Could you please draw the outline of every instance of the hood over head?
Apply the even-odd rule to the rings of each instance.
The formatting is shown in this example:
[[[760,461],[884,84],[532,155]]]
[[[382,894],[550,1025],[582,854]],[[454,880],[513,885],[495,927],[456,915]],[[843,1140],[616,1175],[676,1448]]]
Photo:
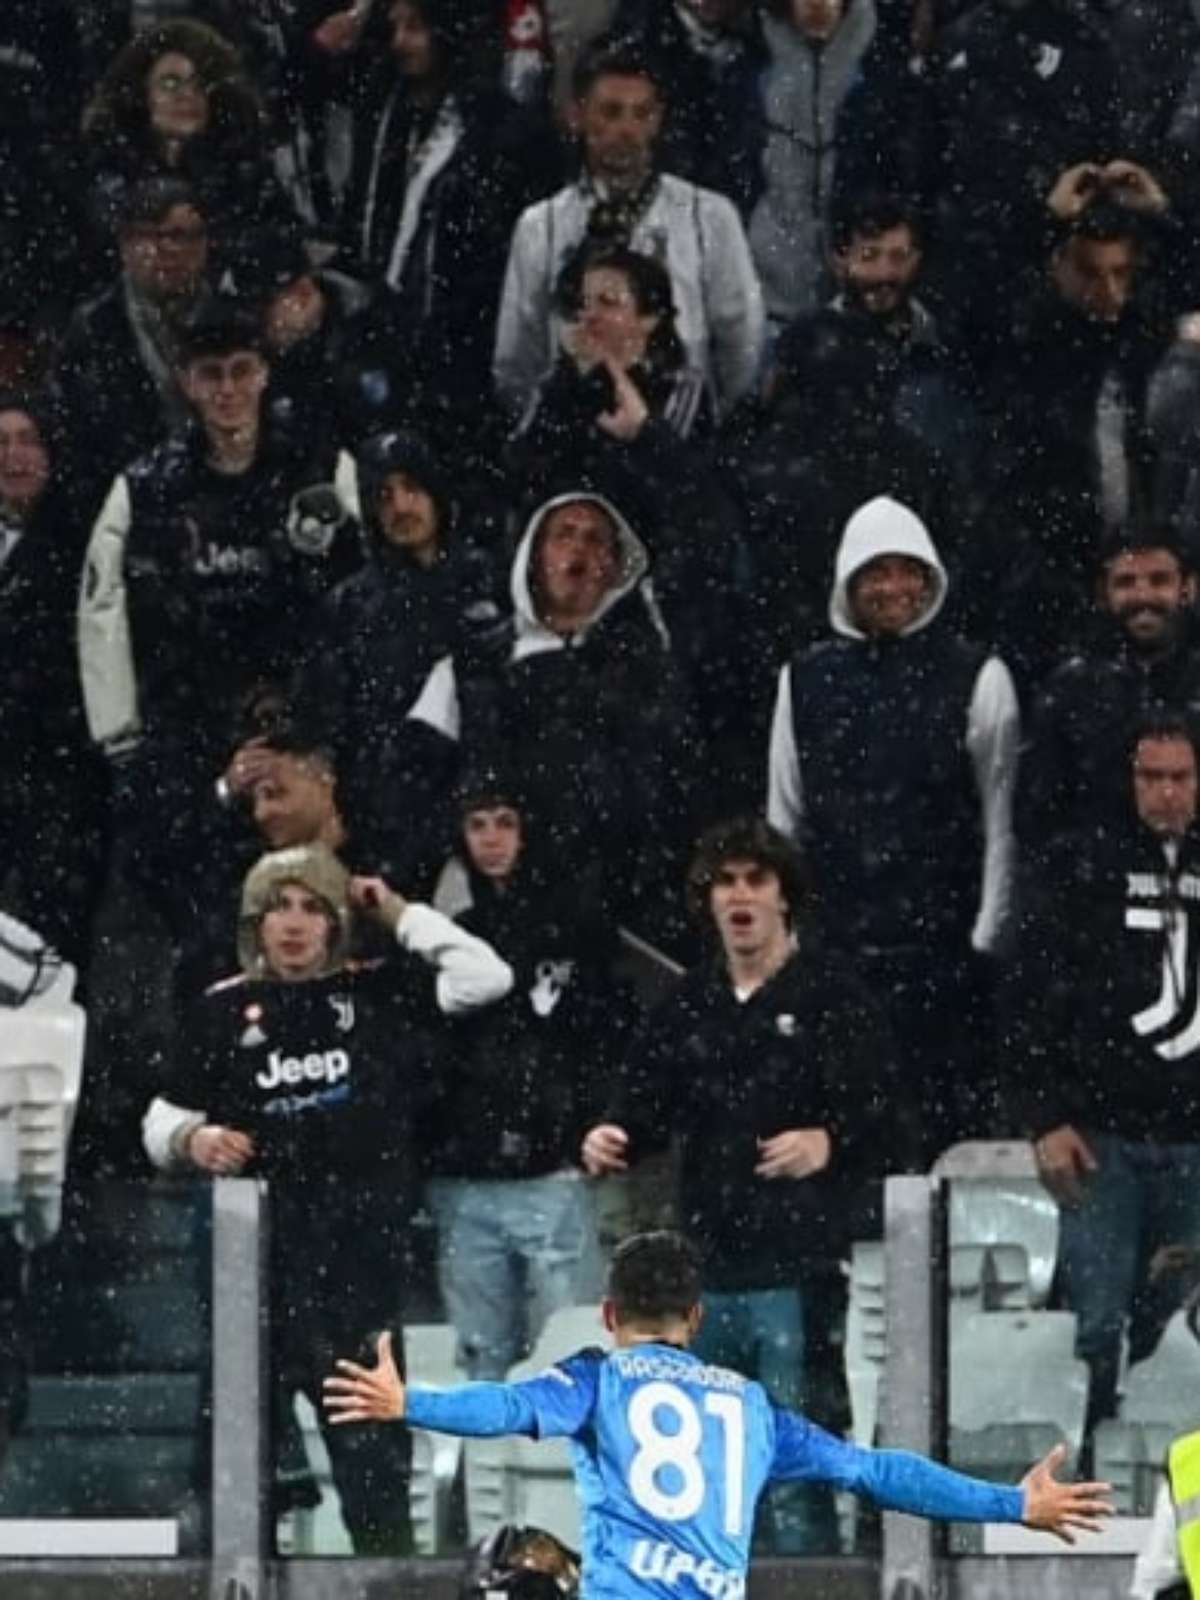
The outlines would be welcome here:
[[[854,576],[872,561],[886,555],[902,555],[920,561],[931,571],[933,588],[930,604],[923,614],[904,633],[909,634],[923,630],[941,611],[948,588],[948,576],[925,524],[912,510],[890,496],[879,495],[858,508],[846,523],[836,557],[834,582],[829,605],[829,620],[836,633],[858,639],[866,637],[853,618],[848,589]]]
[[[609,518],[615,528],[620,554],[620,566],[617,581],[600,603],[583,633],[589,632],[620,600],[633,591],[648,574],[649,559],[646,549],[624,516],[611,501],[601,494],[585,489],[577,489],[556,494],[538,507],[529,519],[514,556],[510,579],[510,591],[516,622],[518,655],[554,647],[561,641],[539,617],[532,588],[532,563],[539,536],[549,515],[560,506],[581,502],[596,506]]]
[[[287,884],[298,884],[328,905],[334,926],[326,970],[333,971],[343,964],[349,952],[352,913],[349,898],[350,875],[336,855],[326,845],[314,844],[287,848],[262,855],[250,870],[243,883],[238,934],[238,954],[241,967],[248,975],[261,975],[258,929],[263,916],[270,909],[278,890]]]
[[[383,538],[378,519],[378,500],[385,480],[393,473],[403,474],[421,486],[433,500],[438,516],[438,541],[444,541],[451,528],[454,506],[449,481],[432,447],[419,433],[407,430],[390,430],[370,436],[356,452],[362,520],[375,549],[391,548]]]

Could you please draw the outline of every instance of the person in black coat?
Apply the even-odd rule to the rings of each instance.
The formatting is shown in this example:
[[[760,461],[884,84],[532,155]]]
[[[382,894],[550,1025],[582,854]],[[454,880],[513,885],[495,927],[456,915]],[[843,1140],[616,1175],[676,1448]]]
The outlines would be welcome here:
[[[338,261],[350,272],[390,291],[380,305],[381,330],[403,356],[409,379],[445,417],[423,423],[438,436],[444,428],[469,443],[490,395],[490,358],[511,228],[524,207],[552,187],[555,175],[554,138],[535,116],[511,100],[498,86],[501,39],[498,18],[485,8],[439,4],[434,0],[405,0],[379,9],[365,32],[353,101],[353,140],[350,176],[342,214],[343,249]]]
[[[428,1195],[437,1226],[439,1279],[469,1377],[498,1380],[532,1348],[545,1317],[585,1294],[585,1271],[595,1265],[596,1244],[592,1197],[578,1167],[579,1142],[600,1111],[633,1017],[631,997],[614,973],[619,941],[602,873],[566,881],[557,874],[553,857],[537,845],[544,832],[513,786],[498,772],[468,774],[460,796],[461,840],[457,855],[471,902],[454,920],[493,947],[514,970],[514,988],[503,1002],[455,1023],[447,1038],[440,1087],[426,1132]]]
[[[55,356],[50,383],[63,436],[70,449],[70,470],[81,516],[95,517],[104,491],[121,468],[186,426],[191,414],[177,374],[187,326],[210,303],[209,230],[194,190],[178,177],[158,177],[137,182],[124,196],[116,229],[121,271],[110,285],[75,309]]]
[[[814,1330],[837,1319],[840,1259],[852,1236],[852,1215],[860,1185],[871,1171],[874,1122],[880,1111],[888,1045],[876,1009],[847,966],[815,938],[807,915],[811,893],[803,863],[782,836],[759,819],[743,818],[718,825],[703,836],[688,874],[690,908],[719,942],[713,958],[695,967],[650,1017],[627,1053],[604,1120],[587,1132],[581,1154],[594,1176],[618,1171],[675,1135],[681,1142],[681,1223],[702,1251],[707,1318],[696,1350],[705,1359],[755,1374],[780,1404],[800,1404],[812,1415]],[[836,1526],[829,1493],[800,1487],[777,1492],[769,1502],[769,1548],[792,1555],[836,1547]]]
[[[1018,832],[1028,862],[1038,863],[1068,835],[1080,843],[1128,814],[1128,779],[1124,760],[1134,729],[1148,713],[1168,711],[1200,718],[1200,652],[1193,638],[1191,622],[1196,590],[1193,557],[1167,530],[1130,528],[1105,541],[1097,567],[1095,628],[1085,647],[1069,655],[1052,671],[1035,703],[1029,743],[1022,756],[1017,812]]]
[[[768,61],[757,9],[741,0],[620,0],[611,27],[611,36],[634,43],[652,63],[668,109],[658,147],[664,170],[728,196],[747,220],[762,189],[761,157],[764,135],[756,82]]]
[[[463,527],[448,473],[419,435],[395,430],[369,438],[357,453],[359,499],[367,545],[367,563],[323,601],[310,635],[294,692],[297,706],[335,755],[343,803],[359,835],[370,841],[376,855],[401,882],[428,863],[420,822],[403,799],[407,779],[405,718],[436,661],[503,625],[499,579],[490,552]],[[429,840],[429,849],[440,861],[447,839]]]
[[[246,268],[273,233],[297,225],[297,215],[274,174],[260,101],[236,50],[219,32],[203,23],[187,17],[157,24],[136,34],[111,62],[84,113],[84,158],[89,207],[99,259],[110,257],[113,229],[129,185],[149,176],[174,176],[184,178],[195,190],[212,232],[214,275]]]
[[[511,987],[512,973],[491,949],[427,906],[406,902],[380,878],[352,879],[326,848],[312,845],[274,852],[258,860],[243,885],[239,946],[243,975],[211,990],[189,1009],[170,1076],[145,1112],[143,1135],[147,1152],[158,1167],[220,1175],[246,1173],[269,1181],[272,1210],[270,1274],[273,1374],[277,1395],[302,1390],[319,1409],[320,1382],[339,1349],[360,1347],[382,1327],[395,1326],[402,1311],[408,1274],[408,1230],[418,1194],[417,1115],[432,1074],[434,1035],[444,1018],[500,999]],[[324,1430],[346,1523],[357,1554],[406,1554],[412,1551],[407,1497],[409,1441],[400,1430]],[[435,995],[421,980],[414,962],[356,967],[347,957],[352,908],[371,913],[404,952],[422,959],[435,974]]]
[[[1089,1364],[1088,1428],[1116,1411],[1124,1335],[1131,1363],[1148,1356],[1183,1296],[1184,1282],[1152,1260],[1165,1246],[1194,1250],[1200,1242],[1200,1078],[1200,972],[1196,959],[1200,897],[1200,831],[1197,827],[1198,763],[1196,733],[1181,716],[1150,713],[1134,730],[1119,765],[1127,787],[1125,814],[1101,832],[1059,834],[1029,885],[1007,1037],[1019,1123],[1032,1140],[1042,1181],[1061,1204],[1060,1285],[1064,1302],[1077,1316],[1076,1352]]]
[[[0,790],[0,881],[6,907],[39,928],[53,945],[82,971],[88,960],[91,922],[102,874],[105,827],[105,773],[88,747],[72,645],[74,609],[85,539],[63,487],[61,455],[45,401],[25,392],[0,391],[0,736],[5,778]]]
[[[562,352],[508,441],[505,454],[515,499],[550,493],[572,474],[630,513],[652,557],[655,591],[692,690],[703,737],[714,750],[717,782],[708,819],[728,812],[727,800],[737,793],[743,805],[758,791],[757,748],[750,762],[739,737],[745,726],[741,705],[732,706],[727,686],[743,664],[748,621],[738,580],[743,550],[741,510],[713,459],[713,403],[703,374],[689,365],[676,326],[671,276],[660,261],[622,245],[591,243],[566,265],[556,291],[565,326]]]

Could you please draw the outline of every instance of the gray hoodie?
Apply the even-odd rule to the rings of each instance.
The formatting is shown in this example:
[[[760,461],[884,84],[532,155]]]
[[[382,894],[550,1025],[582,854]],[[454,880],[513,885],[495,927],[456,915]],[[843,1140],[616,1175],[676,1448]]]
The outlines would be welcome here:
[[[838,115],[876,30],[875,0],[849,0],[842,21],[833,36],[824,44],[812,44],[799,29],[781,19],[765,15],[762,27],[771,58],[760,88],[766,136],[762,165],[765,188],[753,212],[748,230],[751,250],[762,285],[768,316],[785,321],[815,310],[820,303],[826,251],[826,220],[834,178],[835,148]]]

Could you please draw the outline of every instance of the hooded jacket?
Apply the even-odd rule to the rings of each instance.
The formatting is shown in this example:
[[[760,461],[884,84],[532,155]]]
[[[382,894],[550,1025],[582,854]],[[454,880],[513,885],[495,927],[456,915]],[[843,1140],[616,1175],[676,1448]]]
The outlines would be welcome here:
[[[829,914],[831,936],[849,948],[966,950],[996,951],[1011,918],[1014,863],[1011,815],[1019,736],[1016,693],[1005,664],[934,625],[948,594],[946,572],[924,524],[907,508],[883,495],[861,507],[847,523],[838,552],[828,618],[837,637],[801,654],[781,671],[771,737],[768,816],[805,849]],[[861,630],[850,599],[853,580],[871,561],[886,555],[908,556],[929,572],[930,596],[926,610],[896,637],[870,637]]]
[[[816,44],[783,18],[765,15],[762,26],[770,61],[759,82],[766,136],[762,162],[764,186],[753,212],[748,230],[751,249],[762,283],[768,315],[781,322],[815,309],[820,302],[826,254],[826,220],[833,187],[839,113],[874,35],[876,23],[874,0],[851,0],[830,40]]]
[[[394,860],[388,836],[405,826],[404,807],[396,789],[404,763],[404,717],[436,662],[503,624],[499,578],[491,554],[471,541],[457,524],[457,510],[443,469],[420,436],[395,430],[368,439],[357,453],[357,498],[360,503],[367,555],[366,564],[322,601],[297,687],[297,702],[335,754],[342,798],[355,827],[386,860]],[[378,519],[378,495],[390,473],[403,473],[430,493],[438,514],[438,556],[428,568],[384,536]]]
[[[550,498],[534,512],[517,547],[510,575],[512,626],[507,642],[484,651],[460,651],[436,664],[409,715],[414,722],[459,746],[462,764],[471,770],[498,768],[511,774],[565,862],[606,861],[611,871],[633,859],[673,861],[688,813],[689,713],[681,679],[647,578],[649,562],[644,546],[620,511],[600,495],[575,491]],[[530,575],[544,521],[558,506],[583,501],[599,507],[614,524],[620,549],[620,575],[585,626],[566,638],[550,629],[539,615]]]
[[[452,1063],[442,1074],[442,1091],[428,1132],[429,1170],[433,1176],[473,1179],[523,1179],[571,1167],[576,1163],[583,1134],[597,1119],[632,1018],[632,1000],[612,974],[618,935],[603,894],[574,875],[563,882],[550,862],[539,862],[527,842],[504,891],[466,864],[472,904],[455,921],[498,951],[514,970],[513,988],[503,1002],[455,1023],[447,1041]],[[528,811],[522,807],[523,833],[529,834]]]

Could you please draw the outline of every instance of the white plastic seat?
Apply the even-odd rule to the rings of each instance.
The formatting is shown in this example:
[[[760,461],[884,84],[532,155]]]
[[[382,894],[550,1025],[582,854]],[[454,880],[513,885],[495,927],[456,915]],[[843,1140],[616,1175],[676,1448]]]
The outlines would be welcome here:
[[[1095,1456],[1097,1475],[1112,1481],[1117,1510],[1134,1516],[1151,1514],[1169,1442],[1180,1432],[1200,1422],[1200,1345],[1189,1329],[1182,1310],[1171,1318],[1155,1350],[1144,1360],[1129,1367],[1123,1387],[1119,1418],[1105,1421],[1096,1431]]]
[[[1058,1440],[1066,1442],[1070,1466],[1076,1461],[1082,1440],[1088,1390],[1088,1368],[1074,1354],[1076,1319],[1072,1313],[1036,1311],[983,1311],[951,1323],[949,1419],[952,1462],[972,1470],[1011,1478]]]
[[[61,1219],[61,1196],[69,1138],[80,1093],[86,1025],[85,1013],[73,998],[75,971],[68,965],[60,966],[48,988],[16,1007],[0,1006],[0,1216],[15,1219],[21,1240],[28,1246],[43,1244],[57,1232]]]
[[[1031,1146],[1025,1141],[966,1141],[949,1148],[936,1161],[932,1171],[947,1181],[949,1192],[949,1245],[1022,1246],[1028,1261],[1028,1305],[1044,1306],[1049,1298],[1058,1252],[1059,1220],[1058,1206],[1039,1181]]]
[[[535,1441],[519,1438],[468,1440],[465,1465],[469,1537],[474,1542],[505,1522],[531,1524],[545,1529],[578,1549],[580,1525],[569,1447],[561,1440]],[[610,1339],[602,1324],[598,1304],[562,1308],[549,1316],[529,1358],[509,1371],[509,1382],[535,1376],[554,1363],[587,1347],[609,1347]]]

